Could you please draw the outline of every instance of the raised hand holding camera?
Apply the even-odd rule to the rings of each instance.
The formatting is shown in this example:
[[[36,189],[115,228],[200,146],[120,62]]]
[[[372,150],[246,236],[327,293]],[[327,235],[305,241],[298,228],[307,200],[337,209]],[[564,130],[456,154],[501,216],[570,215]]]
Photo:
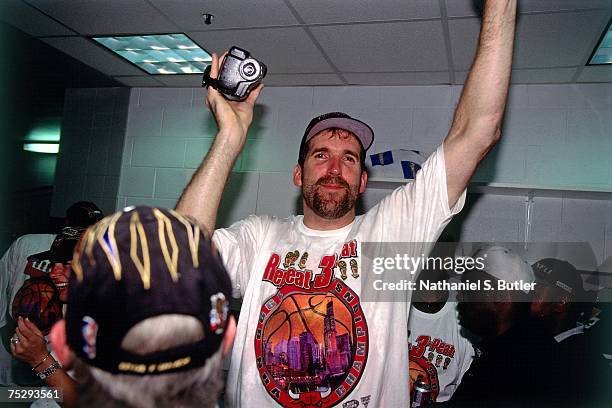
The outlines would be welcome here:
[[[228,136],[233,140],[238,143],[237,148],[241,149],[249,127],[253,118],[253,109],[257,98],[264,84],[258,83],[244,100],[230,100],[213,86],[207,86],[207,95],[205,101],[214,116],[218,126],[219,133]],[[218,83],[217,79],[220,75],[223,67],[223,62],[228,51],[220,56],[214,53],[212,55],[212,61],[210,65],[206,70],[206,75],[210,78],[211,82]],[[238,135],[238,139],[234,138]]]
[[[235,46],[230,49],[223,59],[218,76],[215,78],[211,77],[211,66],[209,65],[206,69],[203,77],[202,86],[211,86],[216,89],[229,100],[242,100],[246,99],[248,95],[261,81],[265,76],[267,72],[267,67],[259,61],[251,57],[249,52]]]
[[[229,100],[213,86],[207,87],[206,104],[211,111],[217,123],[218,131],[215,140],[202,164],[196,172],[189,185],[183,192],[175,209],[179,211],[197,218],[207,232],[211,235],[215,228],[217,212],[223,190],[232,168],[245,143],[247,133],[253,119],[253,112],[255,103],[264,85],[258,82],[244,100]],[[213,53],[208,77],[215,79],[218,78],[223,65],[217,55]],[[220,59],[224,60],[225,53]],[[207,197],[203,201],[202,197]],[[190,187],[194,185],[199,187]]]

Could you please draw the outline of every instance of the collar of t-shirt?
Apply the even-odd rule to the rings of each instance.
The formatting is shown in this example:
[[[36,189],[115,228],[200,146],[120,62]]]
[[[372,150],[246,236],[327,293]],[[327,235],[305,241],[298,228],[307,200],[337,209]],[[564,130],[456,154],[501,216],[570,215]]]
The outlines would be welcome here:
[[[450,308],[451,309],[456,307],[456,303],[452,302],[446,302],[444,306],[438,311],[434,313],[430,313],[424,312],[420,310],[413,306],[412,305],[411,312],[420,318],[428,320],[436,320],[447,313],[451,312]]]
[[[305,225],[303,220],[303,216],[299,216],[297,222],[297,226],[299,231],[306,235],[321,237],[330,237],[342,235],[346,235],[351,229],[355,223],[355,219],[349,224],[341,228],[333,230],[317,230],[309,228]]]

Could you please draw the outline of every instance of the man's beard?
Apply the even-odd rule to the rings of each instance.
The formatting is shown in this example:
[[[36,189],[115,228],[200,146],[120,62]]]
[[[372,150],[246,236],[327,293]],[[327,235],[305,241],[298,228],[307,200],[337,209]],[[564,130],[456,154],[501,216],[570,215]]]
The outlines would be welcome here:
[[[342,177],[326,176],[321,178],[313,184],[308,184],[303,182],[302,192],[306,205],[314,211],[314,213],[323,218],[331,220],[340,218],[345,215],[354,208],[357,199],[359,186],[350,186]],[[321,191],[320,185],[333,184],[344,187],[344,190],[338,190],[334,193]]]

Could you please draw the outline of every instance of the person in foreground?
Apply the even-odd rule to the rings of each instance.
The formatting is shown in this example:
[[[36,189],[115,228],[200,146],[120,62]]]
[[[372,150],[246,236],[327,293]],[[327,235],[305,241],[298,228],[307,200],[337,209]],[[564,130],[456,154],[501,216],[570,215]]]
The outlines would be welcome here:
[[[235,333],[235,321],[228,313],[228,301],[231,294],[231,283],[219,257],[197,223],[171,210],[143,207],[127,209],[105,218],[86,232],[74,255],[68,289],[67,316],[53,327],[50,335],[51,343],[60,363],[65,367],[72,367],[78,386],[78,406],[99,407],[215,407],[223,386],[222,355],[228,351]]]
[[[178,202],[176,209],[199,220],[211,234],[231,275],[235,295],[244,297],[235,346],[232,351],[226,395],[230,406],[313,406],[324,407],[342,404],[384,407],[404,406],[408,403],[407,294],[403,302],[377,302],[381,293],[371,293],[366,303],[362,299],[367,288],[362,286],[362,277],[372,272],[362,268],[362,242],[414,242],[408,255],[417,256],[427,252],[450,220],[463,206],[466,186],[479,163],[499,138],[509,86],[516,12],[516,0],[486,1],[478,49],[447,137],[423,165],[413,182],[397,189],[364,215],[356,216],[355,201],[366,190],[365,152],[373,141],[373,130],[363,122],[338,112],[321,115],[311,121],[304,134],[292,182],[302,190],[304,215],[280,219],[264,216],[252,216],[227,228],[215,230],[219,202],[234,162],[242,149],[253,118],[253,108],[262,87],[256,88],[244,102],[229,102],[212,88],[208,90],[206,102],[217,121],[218,131],[215,141]],[[219,71],[219,59],[214,55],[211,74],[214,78]]]

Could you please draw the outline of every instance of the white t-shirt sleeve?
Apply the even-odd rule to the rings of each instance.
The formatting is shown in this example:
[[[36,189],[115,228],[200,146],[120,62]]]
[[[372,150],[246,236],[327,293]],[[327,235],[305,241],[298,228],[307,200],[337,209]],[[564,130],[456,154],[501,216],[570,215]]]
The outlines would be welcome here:
[[[373,216],[385,225],[385,231],[381,241],[392,242],[432,242],[436,240],[444,228],[452,218],[456,214],[463,208],[466,192],[463,192],[453,207],[449,209],[443,145],[440,145],[425,162],[413,181],[408,182],[395,190],[371,210]]]
[[[233,293],[234,297],[243,297],[252,270],[253,264],[257,258],[259,253],[259,248],[261,244],[268,225],[268,217],[263,217],[252,215],[243,220],[236,222],[229,227],[215,230],[213,237],[213,241],[220,253],[224,264],[232,281]]]
[[[456,388],[459,386],[464,375],[470,367],[474,359],[475,355],[474,348],[469,342],[465,342],[462,350],[461,351],[465,357],[462,362],[461,370],[459,374],[457,379]]]
[[[21,286],[25,278],[23,271],[25,264],[20,265],[22,257],[20,255],[24,250],[23,246],[24,242],[24,236],[16,239],[11,245],[0,260],[0,295],[0,327],[6,326],[6,313],[10,312],[11,302],[15,293]]]
[[[15,243],[14,242],[4,254],[0,260],[0,327],[4,327],[6,324],[6,315],[8,307],[8,303],[11,298],[10,287],[9,282],[11,278],[10,269],[10,261]]]

